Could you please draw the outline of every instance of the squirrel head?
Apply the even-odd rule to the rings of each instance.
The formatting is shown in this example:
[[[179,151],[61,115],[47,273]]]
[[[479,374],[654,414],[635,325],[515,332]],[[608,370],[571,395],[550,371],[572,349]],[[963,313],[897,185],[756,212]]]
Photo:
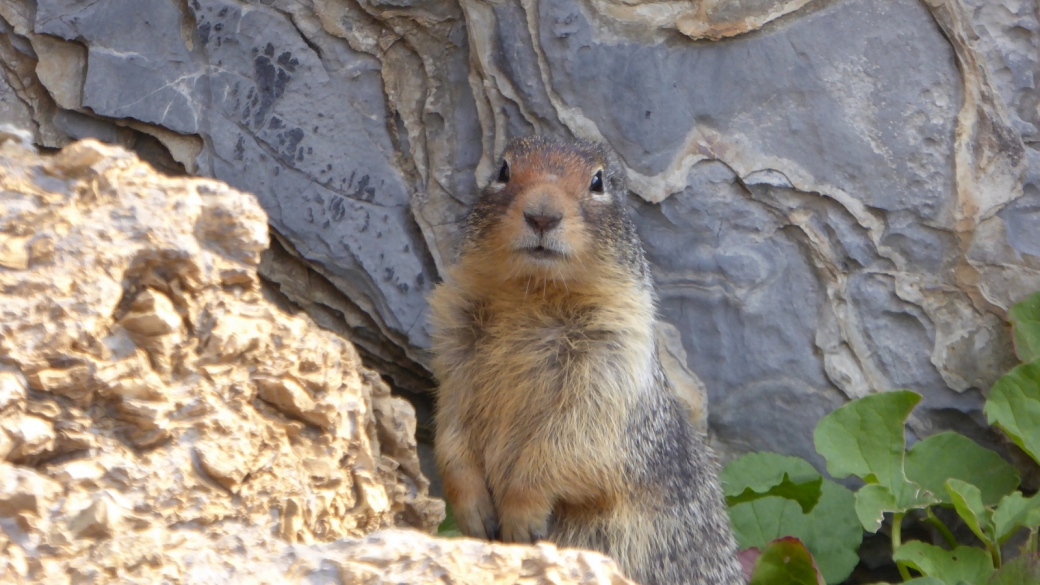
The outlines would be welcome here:
[[[541,137],[515,139],[507,147],[497,170],[465,223],[463,259],[478,257],[483,276],[501,280],[533,278],[574,282],[606,268],[641,281],[647,277],[643,252],[626,209],[627,186],[626,177],[615,153],[604,145],[585,141],[564,141]]]

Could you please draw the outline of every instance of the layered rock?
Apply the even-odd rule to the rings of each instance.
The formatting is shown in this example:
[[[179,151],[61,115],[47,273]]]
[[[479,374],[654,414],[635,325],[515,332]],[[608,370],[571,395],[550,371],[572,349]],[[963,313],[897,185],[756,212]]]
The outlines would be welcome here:
[[[261,267],[287,297],[327,327],[350,336],[366,359],[407,390],[429,390],[425,294],[452,256],[456,223],[472,202],[509,137],[534,132],[605,140],[619,151],[633,179],[633,213],[654,265],[664,318],[678,328],[688,365],[700,376],[709,395],[711,425],[726,452],[768,448],[815,459],[810,433],[820,415],[851,398],[903,386],[926,395],[911,424],[920,436],[951,426],[985,440],[979,415],[983,392],[1012,361],[1003,311],[1040,284],[1040,164],[1038,152],[1040,33],[1036,0],[769,0],[718,2],[581,0],[503,1],[278,0],[246,3],[223,0],[103,0],[86,4],[60,0],[11,0],[0,5],[1,116],[33,124],[35,142],[53,147],[86,133],[131,146],[158,165],[213,177],[257,194],[278,236]]]

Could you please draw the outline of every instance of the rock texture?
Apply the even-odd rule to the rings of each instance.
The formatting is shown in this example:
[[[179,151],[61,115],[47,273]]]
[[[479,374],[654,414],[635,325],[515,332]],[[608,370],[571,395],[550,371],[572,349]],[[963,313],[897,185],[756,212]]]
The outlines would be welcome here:
[[[951,426],[984,439],[979,413],[983,394],[1012,360],[1003,313],[1015,300],[1040,287],[1040,88],[1040,27],[1036,0],[744,0],[736,1],[488,0],[186,0],[9,0],[0,5],[0,116],[32,126],[35,143],[50,147],[87,134],[132,147],[157,165],[221,179],[258,196],[276,233],[276,245],[264,256],[263,273],[324,326],[348,335],[368,362],[390,375],[399,387],[420,392],[429,388],[425,294],[452,256],[455,227],[510,136],[535,132],[604,139],[619,151],[633,178],[632,208],[653,262],[665,318],[679,330],[688,365],[704,381],[710,407],[709,424],[727,453],[768,448],[815,459],[810,435],[818,417],[850,398],[903,386],[926,395],[913,426],[921,436]]]
[[[242,525],[267,550],[290,555],[284,543],[307,543],[361,536],[381,528],[408,526],[431,532],[444,517],[443,502],[431,498],[416,455],[414,411],[373,372],[363,367],[352,345],[301,317],[288,316],[265,300],[255,268],[268,241],[266,215],[253,198],[216,181],[175,179],[160,175],[123,149],[85,140],[69,145],[52,158],[39,158],[13,132],[0,133],[0,420],[0,574],[50,582],[53,576],[70,574],[76,583],[105,578],[187,577],[194,567],[188,560],[218,539],[233,551]],[[221,556],[212,550],[211,570],[219,571]],[[235,553],[244,562],[259,550]]]

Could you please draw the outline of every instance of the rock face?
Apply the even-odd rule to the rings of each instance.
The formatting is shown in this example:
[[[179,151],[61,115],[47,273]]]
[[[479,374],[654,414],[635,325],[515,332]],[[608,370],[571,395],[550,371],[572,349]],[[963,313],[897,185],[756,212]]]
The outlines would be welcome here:
[[[1012,362],[1004,313],[1011,303],[1040,286],[1040,83],[1040,27],[1036,0],[757,0],[753,1],[477,0],[273,0],[247,3],[224,0],[9,0],[0,5],[0,116],[32,126],[36,143],[50,147],[87,134],[133,147],[155,165],[218,178],[257,195],[277,235],[262,271],[322,325],[350,336],[366,359],[407,390],[429,389],[425,294],[452,256],[456,223],[471,203],[509,137],[534,132],[603,139],[619,151],[632,176],[632,209],[653,263],[664,316],[680,333],[687,363],[707,388],[711,426],[725,451],[776,450],[816,459],[810,437],[817,418],[848,399],[902,386],[926,395],[912,426],[921,436],[949,426],[979,436],[978,412],[990,384]]]

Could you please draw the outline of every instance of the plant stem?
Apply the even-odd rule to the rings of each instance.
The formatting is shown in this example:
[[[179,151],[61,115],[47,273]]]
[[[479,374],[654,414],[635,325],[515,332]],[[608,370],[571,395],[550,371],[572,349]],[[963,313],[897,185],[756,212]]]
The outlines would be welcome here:
[[[951,531],[933,512],[929,506],[926,510],[927,521],[937,529],[947,543],[952,549],[956,549],[959,545]]]
[[[1001,568],[1002,562],[1000,551],[1000,546],[996,541],[988,545],[989,551],[991,555],[994,568],[999,569]]]
[[[1037,553],[1038,545],[1038,533],[1037,529],[1031,529],[1029,537],[1027,543],[1027,551],[1035,555]]]
[[[894,555],[901,545],[901,523],[906,513],[894,513],[893,518],[891,532],[892,551]],[[904,582],[911,579],[908,568],[901,562],[896,561],[897,567]]]

